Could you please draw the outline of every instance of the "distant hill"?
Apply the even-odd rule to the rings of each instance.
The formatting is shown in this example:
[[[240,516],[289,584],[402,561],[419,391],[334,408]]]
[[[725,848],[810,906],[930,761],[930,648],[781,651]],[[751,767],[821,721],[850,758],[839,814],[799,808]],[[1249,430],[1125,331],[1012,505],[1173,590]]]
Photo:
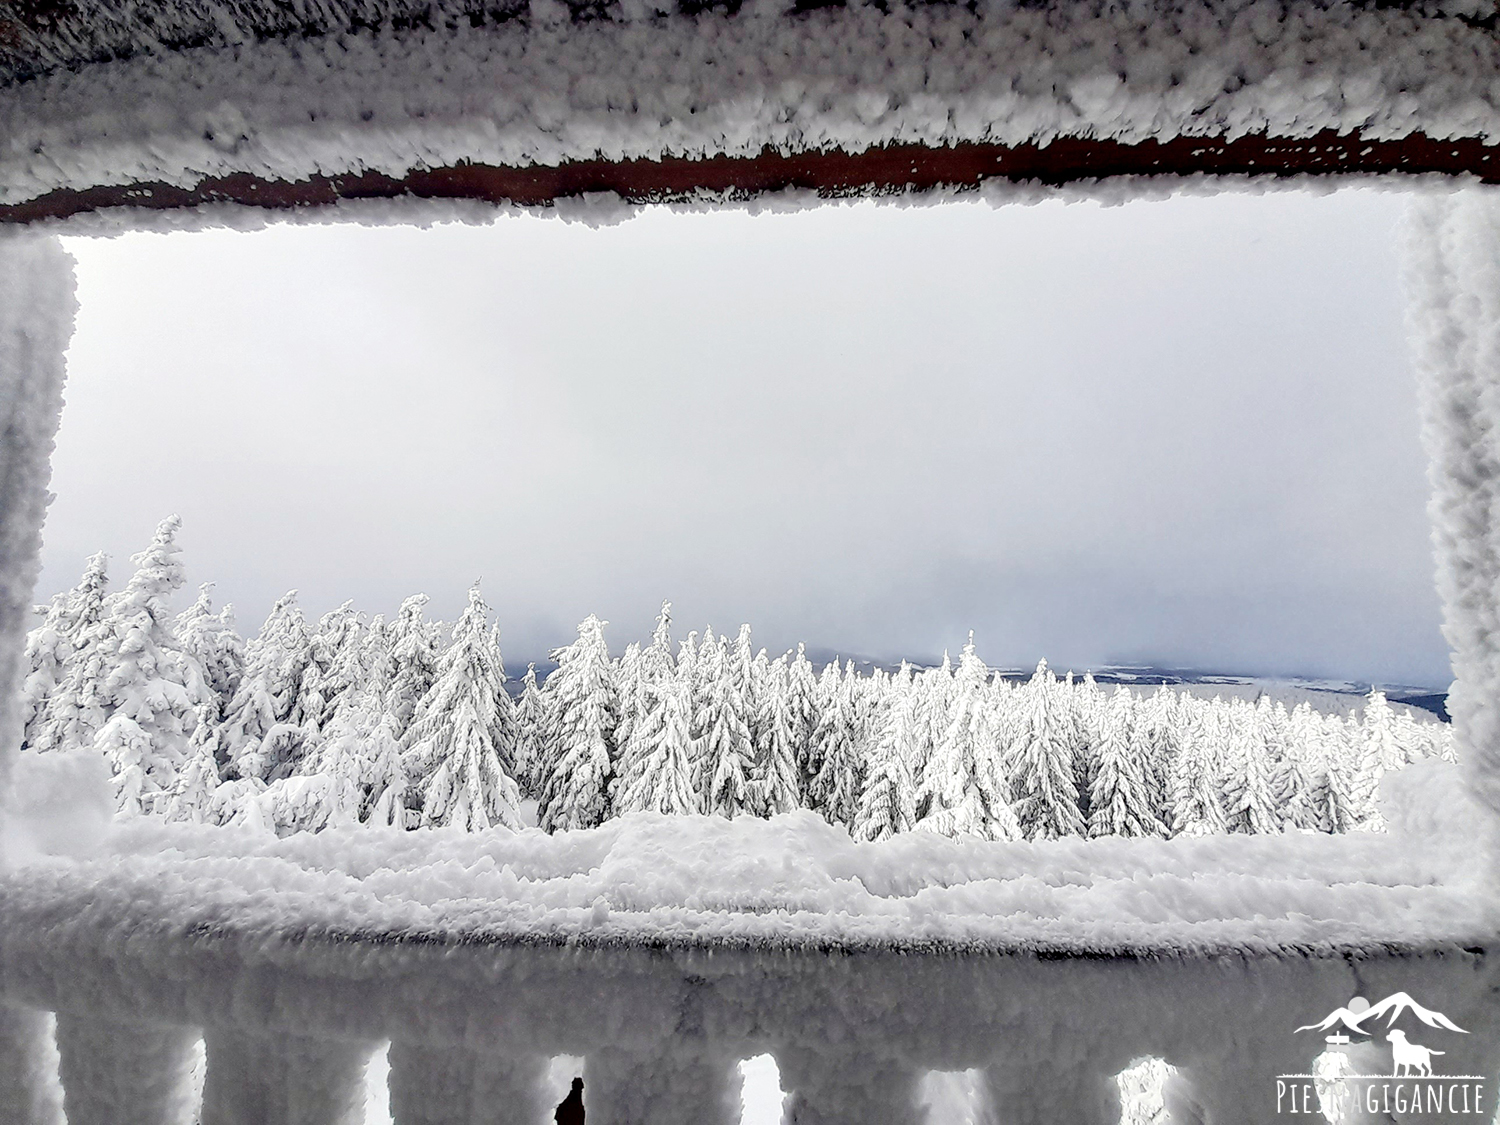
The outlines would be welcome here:
[[[1380,687],[1391,703],[1448,721],[1447,691],[1427,686],[1372,684],[1359,681],[1341,681],[1299,677],[1254,676],[1203,670],[1141,666],[1110,666],[1093,669],[1071,669],[1079,677],[1089,670],[1100,685],[1123,685],[1146,692],[1164,684],[1200,697],[1238,697],[1253,700],[1265,695],[1291,708],[1306,700],[1320,713],[1346,715],[1361,708],[1372,687]],[[807,657],[819,671],[832,660],[851,661],[864,674],[877,667],[891,672],[899,668],[902,658],[878,658],[836,652],[830,649],[807,648]],[[1023,681],[1031,676],[1033,667],[996,669],[1006,680]],[[519,673],[524,672],[525,661],[510,667],[512,691],[519,690]],[[539,682],[557,666],[550,660],[536,661]],[[915,668],[935,667],[940,660],[925,657],[908,661]],[[1055,665],[1055,673],[1064,677],[1070,669]]]
[[[1381,689],[1392,703],[1449,721],[1446,690],[1426,686],[1373,684],[1367,682],[1236,674],[1214,671],[1146,666],[1109,666],[1092,669],[1070,669],[1076,677],[1090,671],[1100,685],[1123,685],[1144,690],[1166,684],[1200,697],[1239,697],[1253,700],[1265,694],[1291,708],[1306,700],[1320,713],[1346,715],[1362,707],[1373,686]],[[900,659],[880,659],[856,656],[838,656],[853,660],[857,668],[865,671],[878,666],[889,671],[900,667]],[[1007,680],[1024,681],[1032,675],[1034,667],[995,669]],[[836,656],[831,650],[808,650],[809,659],[820,668]],[[939,661],[928,658],[910,661],[916,667],[935,666]],[[1068,675],[1069,668],[1053,665],[1053,670],[1060,676]]]

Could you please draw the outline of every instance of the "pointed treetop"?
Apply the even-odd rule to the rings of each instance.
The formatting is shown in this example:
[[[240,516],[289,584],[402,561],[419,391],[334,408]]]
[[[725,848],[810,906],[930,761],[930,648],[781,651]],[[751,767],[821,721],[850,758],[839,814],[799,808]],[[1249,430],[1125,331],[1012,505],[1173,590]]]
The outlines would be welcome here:
[[[671,620],[671,604],[670,600],[663,600],[652,636],[652,645],[659,648],[670,650],[671,638],[670,632]]]
[[[138,602],[140,598],[159,597],[179,589],[184,583],[183,567],[179,559],[180,549],[175,542],[175,536],[181,525],[180,517],[173,515],[161,521],[155,532],[151,543],[144,551],[132,556],[131,562],[137,568],[122,594],[122,599],[127,603]]]

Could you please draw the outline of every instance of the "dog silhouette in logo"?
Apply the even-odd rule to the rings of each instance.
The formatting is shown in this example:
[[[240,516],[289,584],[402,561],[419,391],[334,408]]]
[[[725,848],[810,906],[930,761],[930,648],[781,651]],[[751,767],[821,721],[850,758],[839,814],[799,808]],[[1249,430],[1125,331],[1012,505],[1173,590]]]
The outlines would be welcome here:
[[[585,1125],[585,1109],[582,1095],[584,1084],[582,1077],[573,1077],[570,1092],[556,1108],[553,1119],[559,1125]]]
[[[1408,1042],[1405,1032],[1399,1029],[1392,1029],[1386,1037],[1392,1046],[1394,1062],[1393,1077],[1420,1075],[1431,1076],[1432,1072],[1431,1057],[1446,1053]]]

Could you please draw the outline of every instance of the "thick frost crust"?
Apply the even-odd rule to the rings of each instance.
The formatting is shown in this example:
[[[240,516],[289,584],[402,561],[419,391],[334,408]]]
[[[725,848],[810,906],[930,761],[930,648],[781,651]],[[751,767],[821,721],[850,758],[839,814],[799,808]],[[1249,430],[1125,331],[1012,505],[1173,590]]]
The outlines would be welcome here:
[[[1420,382],[1424,443],[1428,449],[1434,494],[1429,506],[1438,563],[1438,587],[1444,603],[1444,633],[1452,649],[1456,680],[1449,703],[1472,791],[1500,818],[1500,544],[1500,283],[1500,195],[1488,187],[1465,192],[1423,199],[1413,205],[1408,226],[1406,253],[1410,324]],[[1493,840],[1490,866],[1496,866]]]
[[[1500,41],[1472,19],[1422,10],[1237,0],[1166,7],[1080,3],[1046,8],[929,6],[824,8],[799,14],[758,6],[723,12],[657,14],[637,0],[608,17],[579,23],[556,0],[533,0],[526,18],[482,26],[363,32],[183,49],[59,71],[0,90],[0,205],[57,191],[140,181],[183,186],[236,173],[274,181],[371,171],[393,176],[465,162],[514,167],[581,161],[842,150],[855,153],[886,144],[1047,143],[1058,137],[1095,137],[1131,143],[1183,136],[1311,136],[1325,130],[1386,141],[1418,133],[1441,139],[1500,137]]]
[[[45,508],[51,497],[47,490],[53,439],[60,419],[66,348],[71,337],[76,306],[73,261],[56,238],[14,231],[0,234],[0,794],[6,789],[13,750],[20,742],[19,690],[24,673],[24,638],[31,614]]]

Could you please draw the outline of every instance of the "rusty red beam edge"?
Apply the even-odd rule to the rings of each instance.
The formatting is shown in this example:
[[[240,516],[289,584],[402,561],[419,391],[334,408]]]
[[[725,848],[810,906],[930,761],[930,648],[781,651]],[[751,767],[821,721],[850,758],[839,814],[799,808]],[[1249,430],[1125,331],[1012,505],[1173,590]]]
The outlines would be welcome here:
[[[301,181],[269,180],[244,173],[208,178],[191,187],[146,182],[57,190],[24,202],[0,206],[0,223],[28,223],[123,207],[167,210],[225,202],[269,209],[313,208],[353,199],[462,199],[533,207],[585,193],[612,192],[633,203],[681,201],[704,191],[742,198],[788,189],[808,189],[830,198],[941,188],[973,188],[990,179],[1055,185],[1125,176],[1342,176],[1398,173],[1473,176],[1484,182],[1500,182],[1500,148],[1476,139],[1436,140],[1418,133],[1391,141],[1325,131],[1306,138],[1279,138],[1253,134],[1234,138],[1186,137],[1130,143],[1094,138],[1058,138],[1046,145],[963,143],[938,148],[904,143],[853,153],[836,150],[787,154],[768,149],[756,156],[575,161],[553,166],[507,167],[468,163],[414,171],[401,178],[375,172],[315,176]]]

